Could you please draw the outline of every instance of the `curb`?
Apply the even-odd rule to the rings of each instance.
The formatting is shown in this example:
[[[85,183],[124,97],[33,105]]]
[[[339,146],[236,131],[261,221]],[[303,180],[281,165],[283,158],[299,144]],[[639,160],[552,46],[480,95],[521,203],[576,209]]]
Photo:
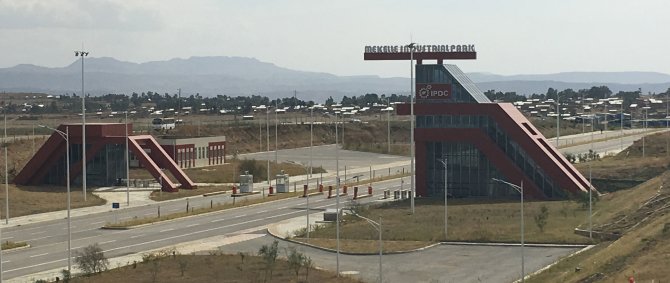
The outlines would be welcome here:
[[[18,247],[10,249],[4,249],[3,247],[2,251],[3,253],[6,252],[10,252],[19,251],[21,250],[30,248],[31,246],[30,244],[26,244],[25,246]]]
[[[273,231],[275,226],[278,224],[270,224],[266,230],[272,236],[278,239],[290,242],[296,244],[306,246],[328,252],[337,253],[337,250],[335,250],[307,243],[294,240],[290,238],[286,238],[278,235],[277,231]],[[381,253],[389,255],[394,254],[403,254],[421,251],[440,245],[442,243],[435,243],[430,245],[412,250],[398,251],[391,251]],[[349,252],[345,251],[339,251],[340,254],[351,255],[378,255],[378,252],[370,253]]]

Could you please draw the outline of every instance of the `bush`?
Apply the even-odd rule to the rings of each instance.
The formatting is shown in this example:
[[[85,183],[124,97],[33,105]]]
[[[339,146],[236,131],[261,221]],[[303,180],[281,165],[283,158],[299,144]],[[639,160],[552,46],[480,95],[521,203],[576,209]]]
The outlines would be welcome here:
[[[536,215],[534,217],[535,222],[537,226],[540,230],[542,232],[544,232],[544,227],[546,226],[548,218],[549,218],[549,212],[548,208],[544,205],[541,206],[540,212]]]
[[[86,275],[90,275],[95,273],[99,273],[106,270],[108,268],[109,262],[99,245],[95,243],[83,248],[83,250],[76,252],[75,262],[78,266]]]
[[[278,254],[278,241],[274,240],[270,246],[264,244],[259,250],[258,255],[262,257],[265,263],[265,275],[264,282],[268,281],[268,271],[269,273],[269,279],[272,280],[272,274],[273,270]]]

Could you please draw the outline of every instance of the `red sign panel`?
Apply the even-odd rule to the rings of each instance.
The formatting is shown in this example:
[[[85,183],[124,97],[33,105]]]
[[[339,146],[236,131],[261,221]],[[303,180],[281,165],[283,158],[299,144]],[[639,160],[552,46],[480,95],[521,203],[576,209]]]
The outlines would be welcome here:
[[[431,84],[416,83],[416,99],[419,100],[445,99],[449,99],[451,95],[452,89],[451,84],[429,83]]]

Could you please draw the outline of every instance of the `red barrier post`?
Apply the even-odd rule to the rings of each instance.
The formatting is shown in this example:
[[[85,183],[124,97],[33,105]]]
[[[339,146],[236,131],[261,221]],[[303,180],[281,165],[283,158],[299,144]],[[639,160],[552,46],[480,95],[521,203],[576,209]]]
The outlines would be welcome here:
[[[343,187],[343,192],[346,196],[347,192],[347,187],[345,184]]]
[[[356,185],[354,188],[354,194],[353,198],[356,199],[358,194],[358,188]]]
[[[372,192],[372,188],[370,185],[368,188],[368,194],[370,195],[374,194]]]
[[[332,188],[333,190],[332,186],[329,186],[328,189],[328,198],[331,198],[332,196]]]
[[[234,186],[232,188],[232,194],[237,194],[237,188],[238,187]]]
[[[323,186],[321,183],[319,186],[319,192],[322,193],[323,191]]]
[[[303,197],[307,197],[308,191],[308,186],[305,184],[303,188]]]
[[[269,195],[272,195],[274,192],[274,190],[272,186],[270,186],[269,189]]]

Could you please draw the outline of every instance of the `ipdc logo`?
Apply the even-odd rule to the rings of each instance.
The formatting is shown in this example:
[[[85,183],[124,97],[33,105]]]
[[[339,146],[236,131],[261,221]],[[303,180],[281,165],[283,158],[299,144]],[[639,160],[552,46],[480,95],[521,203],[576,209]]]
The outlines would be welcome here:
[[[451,84],[417,84],[418,94],[418,99],[445,99],[449,98],[451,91]]]

